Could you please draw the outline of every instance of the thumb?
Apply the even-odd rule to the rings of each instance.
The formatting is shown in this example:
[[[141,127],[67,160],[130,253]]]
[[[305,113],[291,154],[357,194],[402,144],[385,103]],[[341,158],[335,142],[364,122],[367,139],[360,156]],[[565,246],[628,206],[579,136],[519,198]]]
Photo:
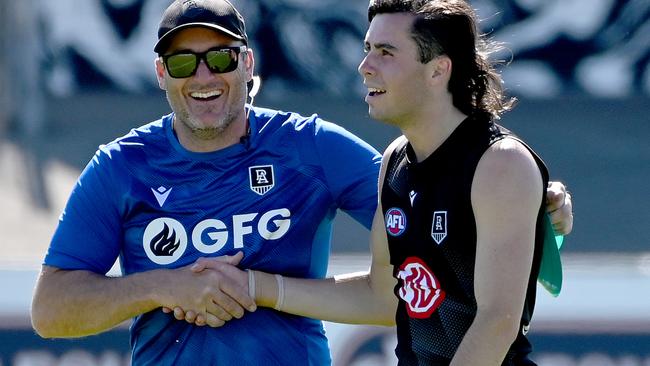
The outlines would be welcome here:
[[[231,256],[224,256],[215,258],[215,260],[222,262],[225,262],[234,266],[238,265],[243,258],[244,255],[242,251],[238,251],[235,255]]]
[[[224,256],[208,258],[203,257],[198,259],[191,267],[191,271],[197,273],[202,271],[206,269],[215,269],[219,268],[218,262],[230,264],[234,266],[238,265],[243,257],[243,252],[239,250],[235,255],[231,256]]]

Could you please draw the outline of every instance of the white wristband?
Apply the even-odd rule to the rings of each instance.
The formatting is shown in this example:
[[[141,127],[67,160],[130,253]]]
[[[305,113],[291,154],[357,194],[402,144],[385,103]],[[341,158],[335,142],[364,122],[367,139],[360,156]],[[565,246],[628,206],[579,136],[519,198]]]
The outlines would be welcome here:
[[[275,274],[275,276],[278,288],[278,295],[275,306],[274,307],[275,310],[281,311],[283,305],[284,299],[284,287],[283,278],[280,274]]]
[[[255,271],[251,270],[247,270],[248,274],[248,293],[250,297],[254,300],[255,300],[255,276],[253,272]]]

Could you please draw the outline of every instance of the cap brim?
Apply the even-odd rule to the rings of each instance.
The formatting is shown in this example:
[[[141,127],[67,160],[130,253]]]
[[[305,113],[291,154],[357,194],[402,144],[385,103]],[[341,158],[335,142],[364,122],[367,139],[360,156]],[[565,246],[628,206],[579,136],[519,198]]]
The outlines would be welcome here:
[[[545,213],[544,224],[544,235],[543,250],[538,277],[538,281],[549,293],[555,297],[559,295],[562,287],[563,273],[560,253],[560,249],[563,243],[563,236],[555,234],[549,215]]]
[[[163,35],[158,41],[154,47],[154,52],[159,53],[159,54],[165,51],[174,35],[178,32],[184,29],[196,27],[201,27],[210,29],[218,31],[236,39],[246,42],[245,38],[221,26],[210,23],[196,22],[191,23],[186,23],[172,29]]]

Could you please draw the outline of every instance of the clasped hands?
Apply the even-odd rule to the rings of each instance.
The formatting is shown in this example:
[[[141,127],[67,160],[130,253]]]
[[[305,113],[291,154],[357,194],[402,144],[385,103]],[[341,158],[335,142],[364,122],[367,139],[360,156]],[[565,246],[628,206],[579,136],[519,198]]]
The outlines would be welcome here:
[[[249,294],[247,272],[236,267],[243,257],[243,252],[239,252],[233,256],[225,256],[209,258],[201,258],[191,265],[177,269],[175,277],[179,282],[172,286],[174,290],[168,297],[172,299],[185,299],[180,303],[175,303],[171,300],[163,301],[162,311],[166,313],[172,313],[176,319],[200,326],[220,327],[234,318],[238,319],[244,316],[246,310],[252,312],[258,308],[254,300]]]

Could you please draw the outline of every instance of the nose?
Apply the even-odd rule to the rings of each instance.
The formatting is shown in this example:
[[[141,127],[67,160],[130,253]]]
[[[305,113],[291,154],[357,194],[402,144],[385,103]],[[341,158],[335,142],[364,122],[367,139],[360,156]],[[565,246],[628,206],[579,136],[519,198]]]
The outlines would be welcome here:
[[[364,77],[372,75],[373,71],[373,70],[370,64],[369,57],[370,59],[370,54],[366,54],[366,55],[361,62],[358,67],[358,72]]]
[[[201,59],[197,68],[195,75],[195,77],[201,78],[210,77],[212,76],[212,72],[209,69],[204,59]]]

